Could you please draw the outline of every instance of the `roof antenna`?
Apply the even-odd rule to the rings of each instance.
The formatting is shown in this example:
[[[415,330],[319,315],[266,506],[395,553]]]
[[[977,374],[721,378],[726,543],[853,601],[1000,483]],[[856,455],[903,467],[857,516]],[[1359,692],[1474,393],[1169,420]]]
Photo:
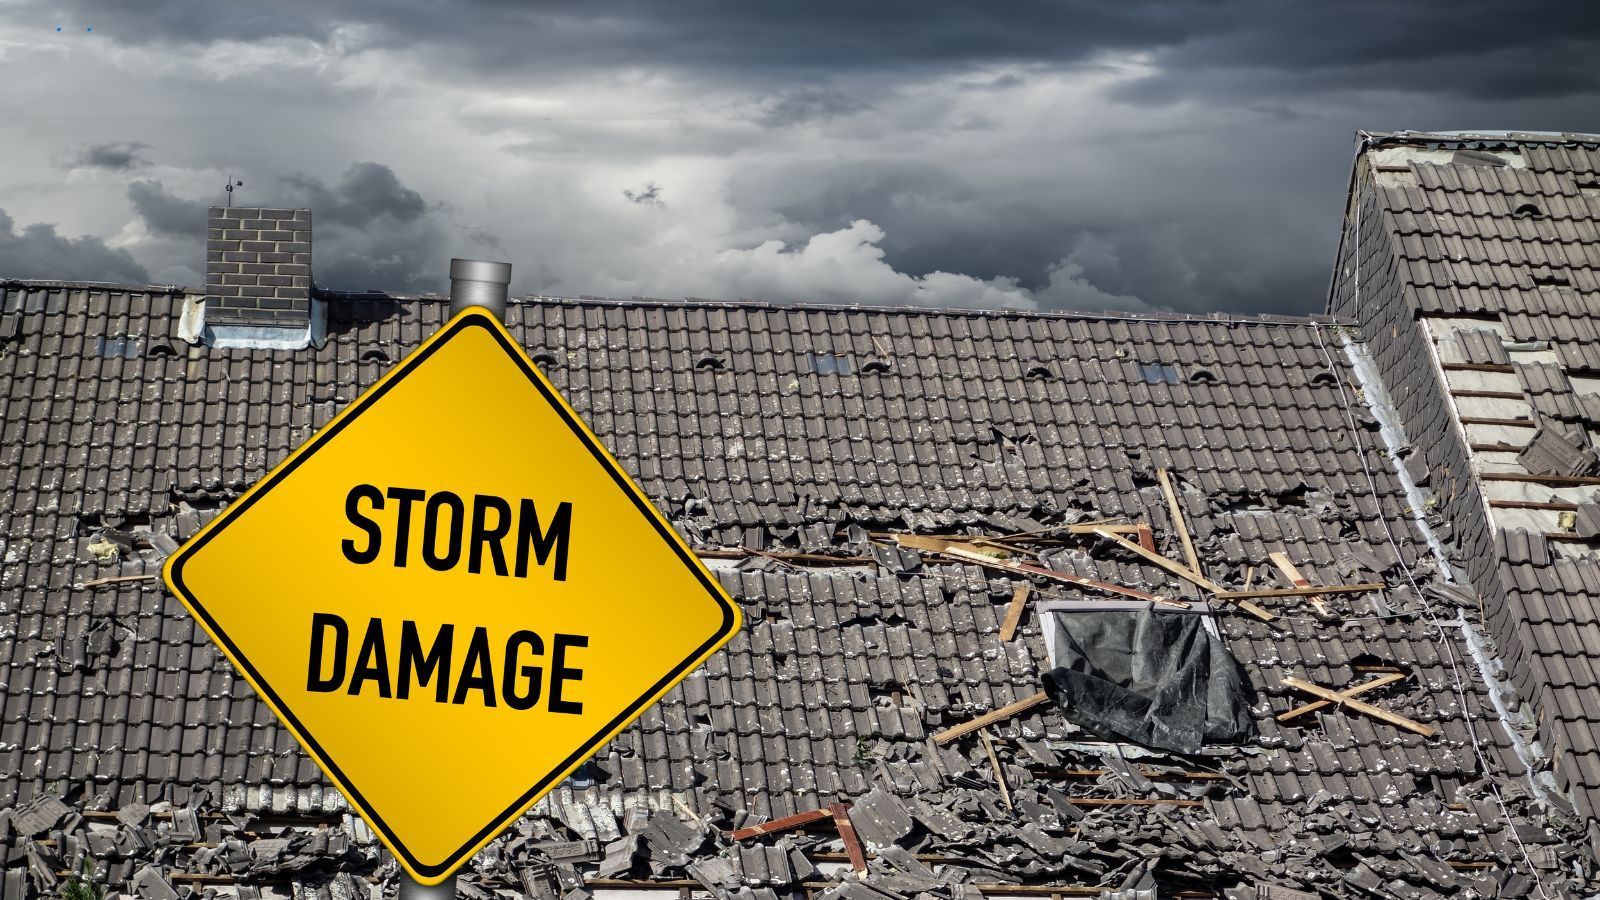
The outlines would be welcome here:
[[[237,181],[230,174],[225,185],[225,190],[227,194],[227,206],[231,209],[231,204],[232,194],[236,187],[243,187],[243,180]]]

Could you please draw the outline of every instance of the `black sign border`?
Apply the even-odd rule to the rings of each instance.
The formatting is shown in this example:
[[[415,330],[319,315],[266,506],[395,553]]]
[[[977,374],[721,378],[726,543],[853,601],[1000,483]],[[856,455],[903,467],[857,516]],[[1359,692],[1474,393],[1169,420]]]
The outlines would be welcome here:
[[[348,798],[353,800],[413,871],[429,879],[444,875],[457,868],[472,849],[511,824],[534,798],[551,787],[556,778],[592,755],[612,731],[626,726],[642,714],[649,699],[682,679],[697,660],[731,636],[737,615],[719,585],[710,579],[698,560],[689,555],[681,538],[669,528],[637,486],[618,467],[529,362],[524,351],[507,340],[505,330],[494,326],[486,313],[458,316],[433,340],[402,361],[393,375],[357,399],[345,414],[291,454],[286,464],[220,515],[218,521],[175,555],[168,569],[174,586],[258,687],[266,694],[274,710],[286,719]],[[480,328],[492,336],[595,459],[627,495],[722,610],[723,618],[716,632],[614,718],[442,862],[427,865],[416,858],[381,817],[219,625],[183,580],[183,566],[205,545],[387,393],[454,338],[471,328]]]

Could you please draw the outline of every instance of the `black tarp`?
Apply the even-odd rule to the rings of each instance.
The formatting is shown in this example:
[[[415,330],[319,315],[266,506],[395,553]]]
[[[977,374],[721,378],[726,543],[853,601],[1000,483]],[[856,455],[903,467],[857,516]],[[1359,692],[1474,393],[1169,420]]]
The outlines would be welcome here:
[[[1195,753],[1205,745],[1244,743],[1256,734],[1250,712],[1251,690],[1242,670],[1223,642],[1206,630],[1200,614],[1158,611],[1148,608],[1138,611],[1054,612],[1056,668],[1045,674],[1045,690],[1070,720],[1106,738],[1181,753]]]

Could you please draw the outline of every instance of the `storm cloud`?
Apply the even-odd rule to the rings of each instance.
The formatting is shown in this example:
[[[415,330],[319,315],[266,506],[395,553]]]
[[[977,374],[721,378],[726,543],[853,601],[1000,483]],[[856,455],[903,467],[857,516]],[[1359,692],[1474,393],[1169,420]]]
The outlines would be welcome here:
[[[103,169],[118,172],[135,170],[148,165],[149,161],[145,156],[148,145],[136,142],[96,142],[82,147],[65,156],[63,166],[69,168]]]
[[[138,180],[128,186],[127,195],[137,214],[153,234],[175,236],[203,240],[206,232],[207,205],[204,201],[186,199],[169,194],[160,181]]]
[[[1551,3],[1288,4],[1270,1],[963,4],[817,2],[800,7],[695,0],[680,4],[317,2],[293,0],[263,11],[196,3],[25,2],[0,11],[0,114],[21,120],[70,105],[82,113],[23,131],[18,166],[0,176],[0,202],[20,218],[96,235],[161,276],[199,269],[199,248],[184,244],[195,210],[224,199],[217,187],[230,172],[247,183],[234,202],[312,206],[316,219],[316,280],[332,287],[437,289],[448,256],[491,253],[516,263],[513,291],[1036,307],[1305,312],[1321,308],[1357,129],[1600,130],[1600,8]],[[80,160],[64,182],[51,183],[44,160]],[[69,40],[52,32],[61,24],[95,26]]]
[[[0,208],[0,274],[10,278],[145,283],[150,280],[147,271],[125,250],[110,248],[101,239],[91,236],[67,237],[59,234],[52,223],[33,223],[18,229],[12,217]]]

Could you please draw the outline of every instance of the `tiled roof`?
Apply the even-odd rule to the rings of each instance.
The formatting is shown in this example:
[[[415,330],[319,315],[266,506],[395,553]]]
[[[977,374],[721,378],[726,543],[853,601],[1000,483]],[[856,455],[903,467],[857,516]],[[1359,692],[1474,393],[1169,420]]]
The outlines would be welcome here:
[[[1538,730],[1555,779],[1588,824],[1591,846],[1600,848],[1600,757],[1594,756],[1600,728],[1600,633],[1589,598],[1600,584],[1593,497],[1599,486],[1594,438],[1600,434],[1600,173],[1600,135],[1456,135],[1398,134],[1364,135],[1356,165],[1345,231],[1329,309],[1359,319],[1421,463],[1486,606],[1484,617]]]
[[[817,568],[756,555],[720,567],[749,624],[733,642],[539,809],[549,827],[604,843],[640,839],[650,810],[687,808],[721,828],[872,795],[892,819],[902,805],[917,826],[887,843],[939,857],[970,880],[1123,885],[1151,872],[1163,892],[1290,884],[1418,895],[1469,885],[1486,893],[1576,877],[1557,862],[1571,855],[1536,804],[1463,629],[1444,625],[1468,599],[1443,584],[1336,327],[1310,320],[1172,319],[537,298],[512,305],[509,328],[696,548],[823,553],[848,564]],[[306,351],[218,350],[179,339],[183,292],[11,284],[1,287],[0,374],[0,628],[10,655],[0,658],[0,808],[75,783],[110,809],[165,799],[185,804],[201,789],[226,809],[306,814],[343,805],[156,580],[107,580],[154,573],[164,555],[444,321],[437,299],[330,296],[329,343]],[[870,544],[880,531],[1007,533],[1102,516],[1149,521],[1175,556],[1175,533],[1155,472],[1170,468],[1209,577],[1234,588],[1281,549],[1314,584],[1385,580],[1385,594],[1329,596],[1336,620],[1317,620],[1295,599],[1270,601],[1283,616],[1272,626],[1228,611],[1216,623],[1253,682],[1260,738],[1250,749],[1166,765],[1167,776],[1096,774],[1128,765],[1046,706],[992,727],[1015,813],[1006,810],[981,743],[930,744],[930,734],[1036,692],[1048,662],[1034,613],[1013,643],[997,638],[1012,582],[974,568],[938,565]],[[1343,688],[1373,665],[1405,668],[1409,680],[1369,696],[1384,708],[1440,729],[1430,738],[1333,708],[1281,725],[1273,716],[1308,699],[1282,686],[1288,674]],[[1049,566],[1178,596],[1198,596],[1161,570],[1091,542],[1040,547]],[[1087,596],[1041,580],[1037,596],[1067,602]],[[796,836],[807,854],[837,850],[822,836]],[[1103,799],[1159,801],[1148,805],[1096,805]],[[705,858],[734,859],[714,841]],[[1184,776],[1202,765],[1221,777]]]

